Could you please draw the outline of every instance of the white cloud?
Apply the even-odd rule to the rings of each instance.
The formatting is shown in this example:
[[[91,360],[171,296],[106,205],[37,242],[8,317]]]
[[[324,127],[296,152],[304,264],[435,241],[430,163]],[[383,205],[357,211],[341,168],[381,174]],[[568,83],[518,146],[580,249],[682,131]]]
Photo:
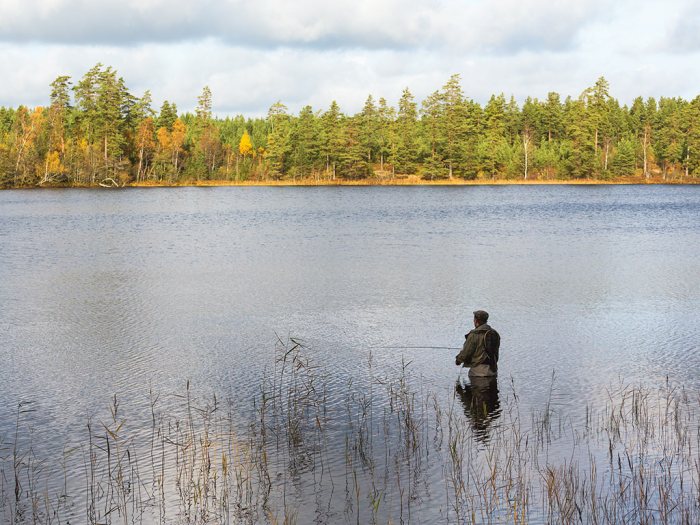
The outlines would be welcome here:
[[[700,51],[700,13],[696,2],[690,2],[680,9],[676,11],[677,15],[673,23],[667,30],[665,34],[666,38],[664,43],[667,50],[671,51],[686,52],[691,52]]]
[[[557,49],[569,47],[578,30],[595,17],[602,0],[554,3],[543,0],[435,0],[426,2],[418,0],[336,0],[332,2],[315,0],[282,1],[278,0],[201,0],[194,2],[187,0],[4,0],[0,5],[0,40],[7,42],[31,42],[128,46],[144,43],[171,42],[216,38],[231,45],[254,47],[296,46],[329,49],[341,48],[392,49],[424,47],[433,49],[450,47],[462,50],[507,51],[515,49]]]
[[[264,115],[271,104],[282,99],[294,113],[307,104],[325,110],[334,98],[348,114],[359,110],[369,93],[395,104],[404,87],[409,87],[419,101],[438,88],[454,73],[461,73],[465,93],[483,104],[492,93],[514,94],[521,102],[527,95],[542,98],[550,91],[576,96],[603,74],[611,83],[612,94],[627,103],[635,96],[696,96],[700,73],[689,66],[700,48],[675,36],[683,23],[692,25],[691,0],[669,0],[671,8],[660,10],[656,1],[620,0],[615,3],[593,0],[552,3],[544,0],[435,0],[427,1],[409,0],[338,0],[334,2],[262,0],[254,1],[112,0],[0,0],[0,106],[47,104],[50,81],[65,73],[77,80],[97,61],[115,67],[136,96],[150,88],[157,106],[165,99],[176,102],[180,110],[192,110],[204,84],[214,92],[214,111],[218,114]],[[669,51],[668,39],[682,42],[683,52]]]

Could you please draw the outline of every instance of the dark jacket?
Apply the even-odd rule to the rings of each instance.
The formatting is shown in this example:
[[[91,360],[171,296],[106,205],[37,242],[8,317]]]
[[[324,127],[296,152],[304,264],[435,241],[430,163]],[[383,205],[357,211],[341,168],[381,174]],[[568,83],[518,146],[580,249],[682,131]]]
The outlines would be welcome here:
[[[465,342],[461,351],[456,357],[456,364],[471,368],[483,364],[487,364],[495,374],[497,371],[497,365],[499,356],[500,340],[500,335],[487,324],[482,324],[465,335]]]

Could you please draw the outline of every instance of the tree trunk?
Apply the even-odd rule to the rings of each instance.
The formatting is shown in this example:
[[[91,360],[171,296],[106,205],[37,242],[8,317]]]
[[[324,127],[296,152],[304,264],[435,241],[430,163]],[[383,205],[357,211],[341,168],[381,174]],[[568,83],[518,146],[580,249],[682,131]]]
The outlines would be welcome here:
[[[139,151],[139,161],[137,173],[137,182],[140,182],[143,165],[144,150],[144,146],[142,145]]]
[[[647,130],[646,127],[644,131],[643,142],[643,171],[645,179],[649,178],[648,164],[647,153],[647,143],[648,139]]]
[[[594,148],[596,156],[597,156],[598,146],[598,131],[596,128],[595,133],[595,141]]]
[[[606,140],[605,144],[604,163],[604,171],[606,171],[607,173],[608,167],[609,145],[609,140]]]
[[[525,156],[524,176],[524,180],[527,180],[528,174],[528,154],[527,141],[525,144],[525,152],[524,156]]]
[[[524,180],[527,180],[528,175],[529,159],[529,153],[528,149],[530,140],[530,135],[527,129],[523,134],[524,158]]]

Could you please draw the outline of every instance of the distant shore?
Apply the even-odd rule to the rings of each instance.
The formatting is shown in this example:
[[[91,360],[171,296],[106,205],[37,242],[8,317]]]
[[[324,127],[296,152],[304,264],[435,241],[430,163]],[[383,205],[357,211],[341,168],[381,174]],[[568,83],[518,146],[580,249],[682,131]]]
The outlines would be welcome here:
[[[51,183],[38,186],[25,186],[7,187],[3,189],[80,188],[88,189],[103,188],[108,189],[131,188],[186,187],[225,187],[238,186],[245,187],[258,186],[281,187],[342,186],[495,186],[522,185],[700,185],[700,179],[694,177],[666,179],[659,177],[644,178],[640,177],[623,177],[612,179],[500,179],[481,178],[470,180],[456,178],[431,180],[413,176],[403,176],[394,178],[338,179],[315,178],[271,180],[189,180],[173,182],[163,181],[153,181],[131,182],[123,185],[85,184],[71,184]]]
[[[700,179],[685,179],[665,180],[661,178],[624,178],[604,180],[596,179],[546,180],[530,179],[480,179],[468,180],[455,178],[447,179],[428,180],[417,177],[405,177],[407,178],[384,179],[372,178],[356,180],[336,179],[337,180],[321,179],[274,180],[258,181],[253,180],[243,181],[209,180],[182,182],[171,184],[154,182],[132,183],[126,187],[201,187],[230,186],[484,186],[495,185],[499,186],[510,185],[691,185],[700,184]]]

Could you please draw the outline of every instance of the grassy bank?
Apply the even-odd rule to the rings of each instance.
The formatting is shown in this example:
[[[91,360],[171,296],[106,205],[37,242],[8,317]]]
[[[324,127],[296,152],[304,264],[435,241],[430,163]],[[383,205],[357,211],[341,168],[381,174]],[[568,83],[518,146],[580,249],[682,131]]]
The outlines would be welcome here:
[[[168,400],[151,392],[149,423],[145,428],[129,426],[133,419],[115,395],[105,419],[86,421],[83,441],[65,444],[62,454],[41,458],[35,443],[23,437],[31,425],[28,405],[18,407],[16,431],[0,444],[0,512],[4,523],[342,523],[419,523],[425,521],[451,523],[697,523],[700,519],[699,397],[667,383],[654,390],[622,384],[610,386],[605,407],[582,406],[577,416],[559,411],[548,401],[537,409],[523,410],[514,391],[495,404],[464,401],[464,385],[458,382],[453,396],[429,391],[414,381],[408,363],[394,376],[373,368],[371,353],[366,364],[367,384],[334,389],[329,372],[316,366],[304,347],[293,340],[278,346],[274,368],[260,381],[259,393],[242,415],[231,400],[197,396],[189,385]]]
[[[545,180],[532,179],[528,180],[516,179],[483,179],[467,180],[458,178],[429,180],[414,176],[398,178],[372,178],[355,180],[335,179],[337,180],[323,179],[271,180],[258,181],[254,180],[244,181],[213,180],[187,181],[174,184],[164,184],[155,182],[133,183],[128,187],[197,186],[209,187],[214,186],[470,186],[493,185],[635,185],[650,184],[655,185],[666,184],[670,185],[687,184],[700,184],[700,179],[666,180],[659,178],[647,179],[636,177],[603,180],[599,179]]]
[[[193,187],[263,186],[270,187],[343,186],[481,186],[492,185],[496,186],[513,185],[695,185],[700,184],[700,179],[694,178],[680,178],[666,179],[659,177],[646,178],[640,177],[626,177],[610,179],[497,179],[483,178],[468,180],[455,178],[430,180],[421,178],[417,176],[405,176],[394,178],[341,179],[313,178],[274,180],[186,180],[174,182],[160,181],[149,181],[125,183],[124,185],[113,184],[107,185],[108,189],[121,188]],[[106,186],[92,185],[50,183],[39,186],[24,186],[1,188],[0,189],[62,188],[101,188]]]

